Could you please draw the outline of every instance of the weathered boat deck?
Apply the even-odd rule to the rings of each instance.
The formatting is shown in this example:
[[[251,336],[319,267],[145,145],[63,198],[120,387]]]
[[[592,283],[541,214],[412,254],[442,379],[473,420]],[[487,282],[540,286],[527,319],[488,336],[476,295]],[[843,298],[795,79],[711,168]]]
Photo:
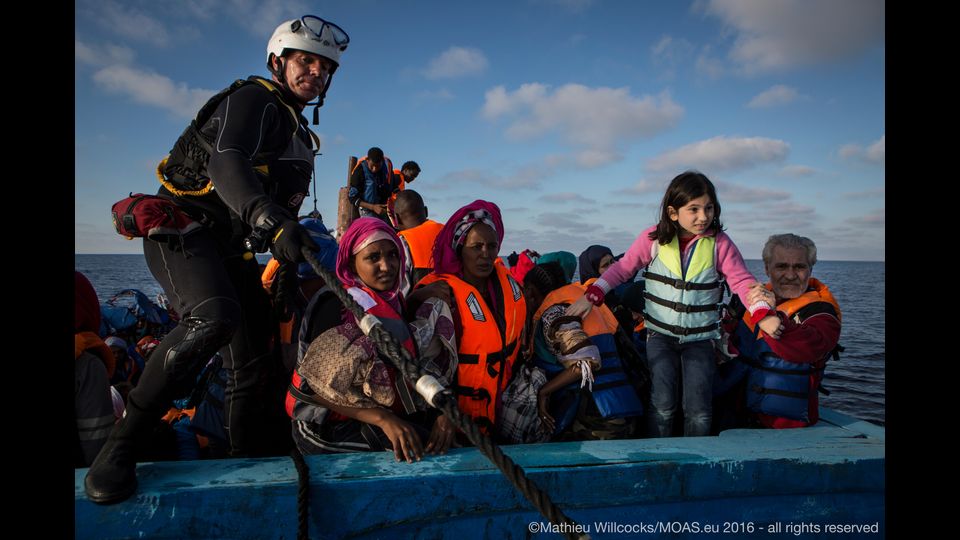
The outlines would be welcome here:
[[[679,537],[700,537],[709,524],[730,539],[765,535],[772,524],[804,523],[850,525],[878,525],[880,534],[838,534],[843,538],[884,536],[885,441],[884,428],[824,409],[821,422],[812,428],[789,430],[729,430],[716,437],[599,441],[512,446],[503,449],[571,518],[588,527],[592,538],[618,538],[626,535],[597,531],[603,521],[629,527],[642,538],[678,537],[663,531],[687,531]],[[310,538],[506,538],[559,537],[536,529],[545,520],[477,449],[463,448],[413,464],[395,462],[392,453],[362,453],[305,457],[310,469]],[[297,538],[297,473],[291,458],[273,458],[144,463],[138,466],[139,487],[135,496],[122,503],[103,507],[87,500],[82,489],[86,468],[75,471],[76,538],[225,538],[238,539]],[[638,525],[660,527],[661,533],[638,529]],[[743,531],[752,522],[753,534]]]

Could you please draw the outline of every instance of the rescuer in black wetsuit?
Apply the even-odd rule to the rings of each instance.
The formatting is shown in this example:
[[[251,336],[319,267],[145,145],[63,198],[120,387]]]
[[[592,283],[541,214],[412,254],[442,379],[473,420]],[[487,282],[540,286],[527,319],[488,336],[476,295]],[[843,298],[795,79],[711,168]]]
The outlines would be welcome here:
[[[269,299],[261,286],[259,267],[252,253],[270,250],[281,263],[303,262],[301,247],[318,248],[295,218],[308,189],[319,142],[300,113],[306,105],[320,106],[349,38],[337,25],[309,15],[279,25],[267,45],[267,65],[272,75],[271,80],[256,77],[240,80],[210,99],[183,133],[159,168],[162,186],[157,194],[168,198],[203,227],[164,243],[144,238],[144,253],[148,266],[182,320],[157,346],[137,386],[130,393],[125,416],[116,426],[84,479],[87,496],[96,503],[111,503],[127,499],[136,489],[134,449],[169,407],[172,399],[185,395],[208,360],[219,350],[229,377],[223,411],[232,457],[264,455],[263,420],[268,408],[283,406],[266,399],[262,388],[269,363]]]

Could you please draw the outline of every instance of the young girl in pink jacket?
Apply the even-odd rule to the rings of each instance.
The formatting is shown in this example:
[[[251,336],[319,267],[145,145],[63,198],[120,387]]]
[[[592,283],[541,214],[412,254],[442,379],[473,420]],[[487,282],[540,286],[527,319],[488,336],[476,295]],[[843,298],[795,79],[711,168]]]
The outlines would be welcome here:
[[[667,437],[672,435],[677,406],[682,406],[685,436],[704,436],[710,433],[712,418],[712,385],[716,369],[715,344],[721,336],[722,282],[726,281],[732,293],[744,299],[752,287],[761,286],[747,268],[738,249],[723,229],[720,219],[721,210],[714,186],[706,176],[697,172],[687,171],[674,178],[669,185],[662,201],[660,222],[641,232],[622,259],[610,266],[567,311],[567,315],[582,316],[595,306],[602,304],[605,294],[631,277],[641,268],[645,268],[645,323],[648,330],[647,353],[651,377],[651,411],[647,416],[649,437]],[[747,307],[754,321],[772,337],[778,338],[783,327],[771,306],[761,301]]]

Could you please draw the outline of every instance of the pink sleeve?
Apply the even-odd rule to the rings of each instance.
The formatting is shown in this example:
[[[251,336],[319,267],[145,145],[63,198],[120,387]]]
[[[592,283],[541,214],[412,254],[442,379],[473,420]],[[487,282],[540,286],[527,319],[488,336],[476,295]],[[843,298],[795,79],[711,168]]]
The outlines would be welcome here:
[[[750,285],[758,281],[747,268],[740,252],[728,235],[722,232],[717,235],[717,269],[725,278],[733,295],[737,294],[742,300],[746,299]],[[764,303],[760,303],[754,306],[747,306],[752,315],[759,309],[768,309],[772,307]]]
[[[649,239],[649,233],[655,229],[655,224],[641,232],[622,258],[609,267],[595,283],[605,294],[617,286],[627,281],[639,270],[650,264],[651,260],[651,250],[654,240]]]

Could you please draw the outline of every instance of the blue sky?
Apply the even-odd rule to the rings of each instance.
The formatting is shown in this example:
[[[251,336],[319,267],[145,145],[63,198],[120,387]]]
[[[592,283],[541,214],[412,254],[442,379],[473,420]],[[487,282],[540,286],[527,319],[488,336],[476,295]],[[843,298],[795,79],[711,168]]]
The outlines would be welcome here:
[[[224,0],[166,1],[77,0],[75,18],[75,253],[141,253],[140,240],[126,241],[112,230],[109,206],[131,192],[156,192],[155,167],[205,100],[237,78],[265,73],[266,41],[279,22],[310,13],[342,25],[352,38],[313,130],[323,138],[322,155],[317,158],[318,206],[328,226],[335,226],[338,188],[346,183],[348,157],[378,145],[398,165],[412,158],[424,169],[411,188],[421,192],[434,219],[443,221],[459,207],[479,197],[499,204],[507,230],[501,254],[523,249],[581,251],[594,242],[623,252],[642,229],[652,224],[668,180],[686,169],[698,169],[716,183],[727,231],[747,258],[757,259],[767,235],[789,231],[813,238],[823,260],[885,260],[885,13],[883,0],[731,0],[693,1],[527,0],[471,2],[357,0],[338,2]],[[312,193],[301,212],[313,208]]]

